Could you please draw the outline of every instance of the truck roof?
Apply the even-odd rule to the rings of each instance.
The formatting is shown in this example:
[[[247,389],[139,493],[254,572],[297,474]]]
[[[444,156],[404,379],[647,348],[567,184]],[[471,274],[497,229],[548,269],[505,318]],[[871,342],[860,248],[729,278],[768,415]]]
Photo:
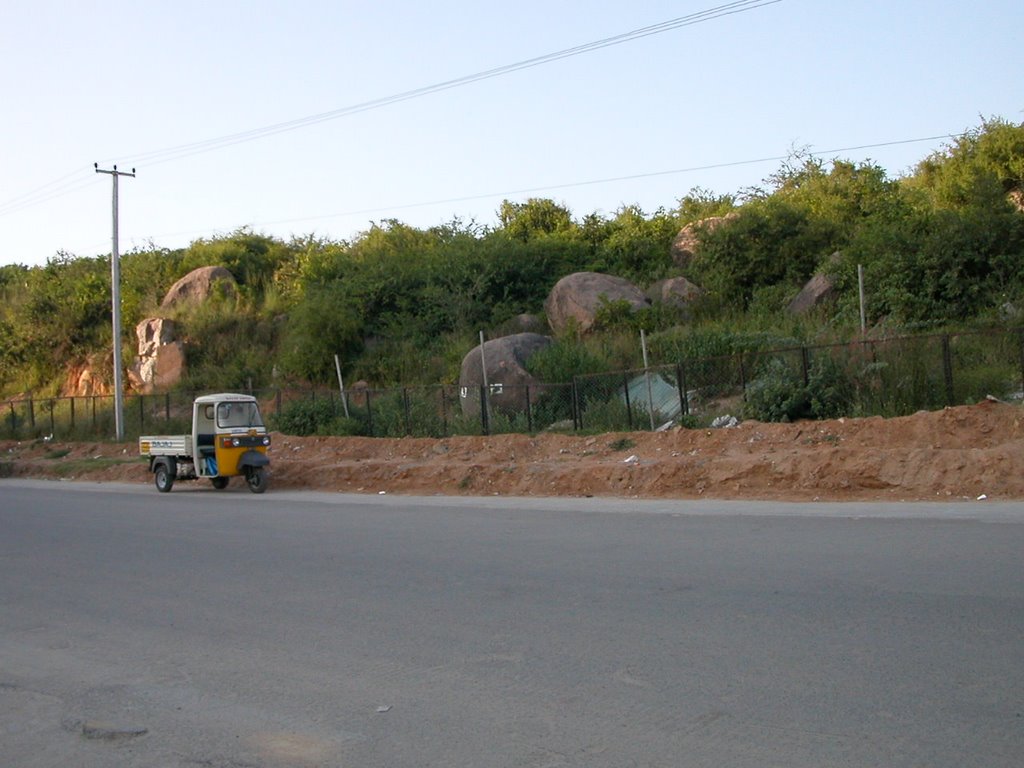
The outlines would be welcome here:
[[[204,404],[222,402],[256,402],[256,398],[249,395],[233,393],[218,393],[214,394],[200,396],[195,399],[195,403],[200,404]]]

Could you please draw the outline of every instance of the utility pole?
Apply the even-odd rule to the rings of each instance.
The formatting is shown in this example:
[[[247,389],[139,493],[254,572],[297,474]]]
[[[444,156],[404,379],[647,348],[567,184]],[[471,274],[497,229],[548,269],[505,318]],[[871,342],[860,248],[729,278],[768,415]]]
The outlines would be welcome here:
[[[118,180],[120,176],[135,177],[135,168],[129,172],[118,171],[116,164],[111,170],[98,169],[98,163],[94,163],[95,172],[111,175],[113,183],[112,206],[112,248],[111,265],[113,350],[115,427],[116,441],[124,441],[123,390],[121,348],[121,328],[120,274],[118,242]]]

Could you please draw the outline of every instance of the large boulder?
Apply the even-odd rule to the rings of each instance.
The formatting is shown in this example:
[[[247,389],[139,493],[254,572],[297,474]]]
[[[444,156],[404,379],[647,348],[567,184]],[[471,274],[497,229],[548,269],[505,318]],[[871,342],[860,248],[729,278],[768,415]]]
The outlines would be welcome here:
[[[800,315],[808,313],[813,309],[829,302],[835,297],[835,285],[831,277],[825,274],[817,274],[810,280],[790,303],[787,308],[788,313],[795,315]]]
[[[674,265],[681,270],[686,270],[692,262],[700,246],[700,238],[702,234],[713,231],[737,216],[737,212],[732,212],[723,216],[711,217],[694,222],[681,229],[671,245],[670,252]]]
[[[175,339],[176,326],[173,321],[161,318],[149,318],[140,322],[135,329],[138,345],[138,357],[129,371],[129,381],[136,390],[144,394],[167,389],[179,383],[183,377],[186,369],[185,353],[183,343]]]
[[[487,374],[488,396],[492,408],[506,412],[525,411],[528,402],[535,402],[539,392],[540,383],[526,370],[525,363],[533,354],[553,343],[550,337],[535,333],[520,333],[487,341],[483,344],[481,365],[481,345],[477,346],[466,355],[462,363],[460,373],[460,399],[463,413],[467,415],[480,415],[480,388],[484,383],[484,368]]]
[[[216,290],[220,289],[229,294],[234,294],[237,286],[235,279],[229,270],[220,266],[209,266],[196,269],[184,276],[171,287],[165,296],[161,304],[161,309],[168,309],[184,303],[200,303],[210,298]]]
[[[591,272],[579,272],[567,276],[558,281],[545,301],[544,308],[550,326],[557,335],[574,326],[581,332],[587,332],[593,327],[597,314],[607,303],[625,301],[633,312],[650,306],[650,301],[641,290],[628,280],[606,274]]]
[[[703,290],[699,287],[683,277],[677,277],[657,281],[648,288],[646,295],[654,304],[663,304],[678,309],[687,309],[698,299],[703,295]]]

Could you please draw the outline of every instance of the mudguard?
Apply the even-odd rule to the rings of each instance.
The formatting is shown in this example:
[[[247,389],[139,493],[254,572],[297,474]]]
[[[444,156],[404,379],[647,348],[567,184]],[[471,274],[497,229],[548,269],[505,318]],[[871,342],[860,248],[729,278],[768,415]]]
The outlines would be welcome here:
[[[248,450],[239,457],[238,464],[239,469],[247,467],[261,467],[268,466],[270,462],[265,453],[254,450]]]
[[[150,471],[155,472],[160,465],[165,465],[167,469],[167,473],[173,478],[176,477],[177,471],[177,462],[175,458],[171,456],[154,456],[150,458]]]

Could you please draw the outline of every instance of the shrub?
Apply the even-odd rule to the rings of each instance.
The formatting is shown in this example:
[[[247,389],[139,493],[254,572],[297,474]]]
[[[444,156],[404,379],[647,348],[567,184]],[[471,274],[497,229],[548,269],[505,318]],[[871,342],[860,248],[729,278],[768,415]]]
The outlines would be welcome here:
[[[358,419],[346,418],[339,413],[337,404],[328,399],[314,399],[310,398],[292,402],[283,407],[281,412],[270,418],[273,428],[285,434],[300,436],[321,435],[362,435],[365,431],[362,424]]]
[[[854,403],[854,390],[852,384],[841,367],[829,357],[820,357],[809,367],[807,384],[803,382],[802,373],[778,358],[770,360],[762,375],[747,387],[744,417],[770,422],[788,422],[800,419],[816,419],[835,418],[849,413]]]

